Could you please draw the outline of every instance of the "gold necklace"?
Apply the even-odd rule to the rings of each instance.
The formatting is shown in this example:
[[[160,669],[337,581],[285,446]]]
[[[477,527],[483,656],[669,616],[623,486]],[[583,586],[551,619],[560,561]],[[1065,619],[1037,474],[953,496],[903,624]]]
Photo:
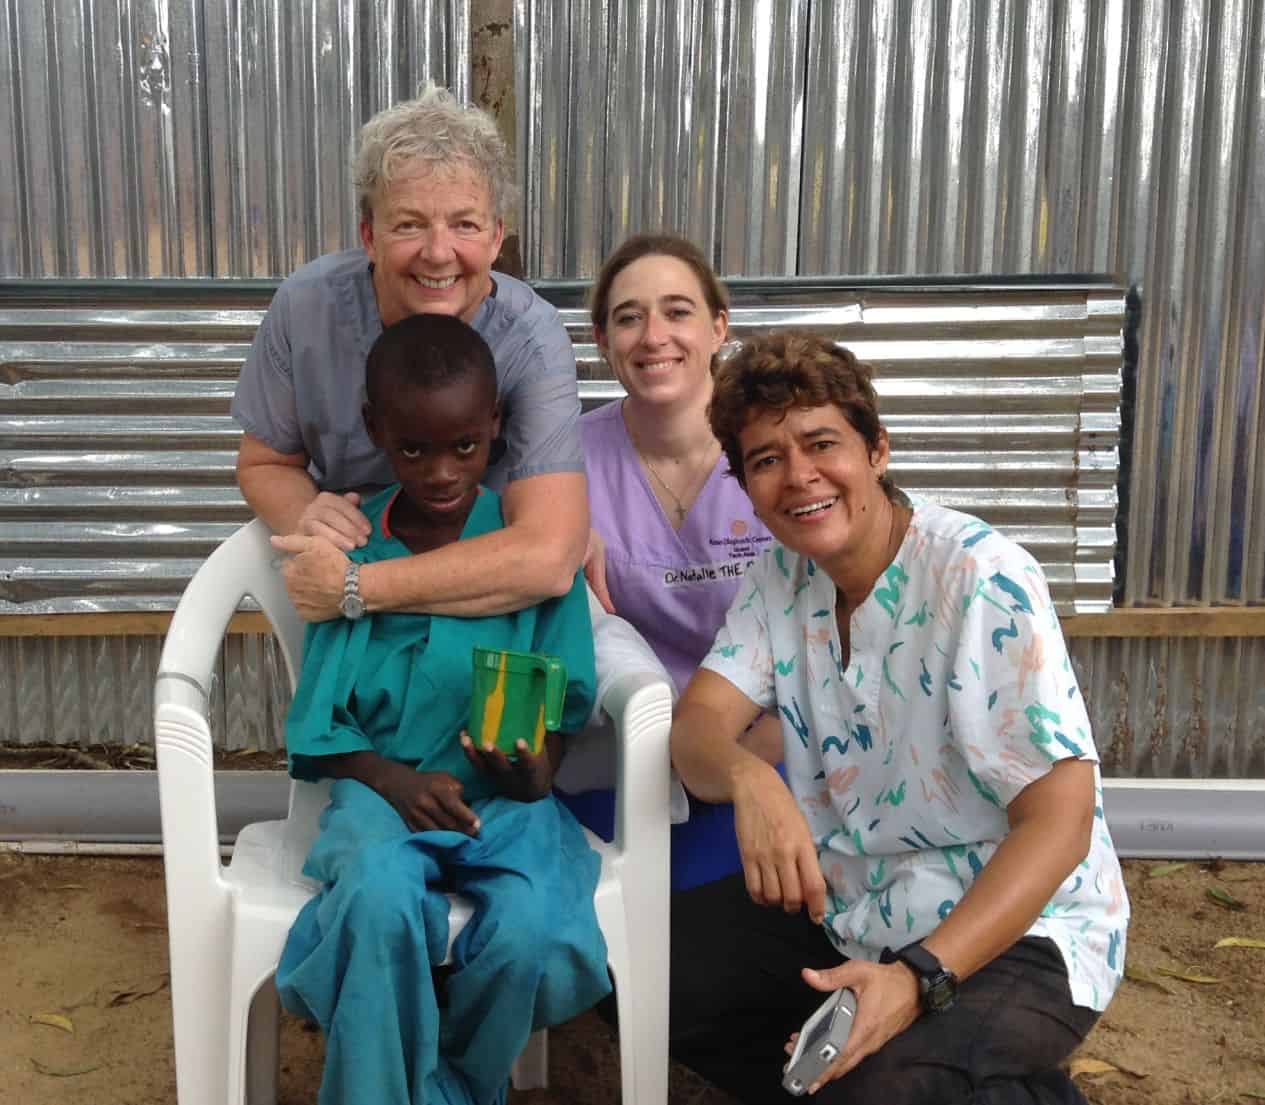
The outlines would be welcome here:
[[[646,468],[673,500],[679,524],[683,524],[687,516],[687,512],[681,500],[671,487],[657,471],[645,455],[638,450],[638,454]]]
[[[683,524],[687,516],[687,510],[682,500],[668,483],[652,464],[629,431],[629,438],[639,458],[647,470],[670,497],[673,503],[679,526]],[[706,463],[699,468],[708,472],[714,462],[714,448],[710,447],[705,455]],[[686,494],[699,476],[697,470],[686,485]],[[713,440],[713,446],[718,447],[720,443]]]

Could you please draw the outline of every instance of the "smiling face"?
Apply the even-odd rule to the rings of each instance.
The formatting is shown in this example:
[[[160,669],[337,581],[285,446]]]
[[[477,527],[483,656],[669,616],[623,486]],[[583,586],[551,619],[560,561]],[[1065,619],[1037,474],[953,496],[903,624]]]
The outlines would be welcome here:
[[[391,525],[399,534],[430,534],[442,541],[457,539],[478,494],[478,486],[488,466],[491,443],[499,431],[499,418],[493,382],[478,373],[469,373],[436,388],[403,385],[392,390],[386,403],[365,406],[364,415],[370,438],[386,453],[403,491],[392,511]]]
[[[856,559],[868,547],[887,540],[888,534],[876,530],[890,518],[879,477],[885,473],[891,456],[885,431],[881,433],[878,447],[873,450],[834,403],[816,407],[792,408],[785,412],[757,410],[739,434],[745,484],[756,513],[780,543],[827,568]]]
[[[467,167],[457,166],[446,170],[403,173],[386,185],[373,204],[373,217],[360,222],[361,239],[374,267],[373,280],[378,306],[384,327],[417,313],[450,314],[469,322],[491,289],[491,268],[504,238],[502,222],[494,216],[488,183]]]
[[[611,284],[605,325],[594,330],[596,340],[633,402],[664,404],[693,401],[705,404],[711,388],[710,364],[727,335],[727,314],[723,311],[712,317],[698,277],[684,261],[670,256],[654,254],[639,258],[620,271]]]

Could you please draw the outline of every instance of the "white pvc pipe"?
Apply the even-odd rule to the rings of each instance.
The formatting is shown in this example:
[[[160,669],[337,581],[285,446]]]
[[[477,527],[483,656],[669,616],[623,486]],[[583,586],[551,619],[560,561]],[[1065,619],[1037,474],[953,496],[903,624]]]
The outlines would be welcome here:
[[[131,771],[0,771],[0,849],[31,854],[92,855],[161,855],[156,772]],[[1126,858],[1213,858],[1265,861],[1265,780],[1112,779],[1104,780],[1104,810],[1119,854]],[[215,781],[221,840],[226,852],[243,824],[285,817],[290,782],[283,771],[262,772],[217,772]]]

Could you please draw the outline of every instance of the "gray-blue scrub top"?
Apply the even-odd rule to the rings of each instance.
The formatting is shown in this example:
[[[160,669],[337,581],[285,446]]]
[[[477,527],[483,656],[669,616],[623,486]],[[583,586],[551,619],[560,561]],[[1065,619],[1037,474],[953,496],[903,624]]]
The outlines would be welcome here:
[[[316,258],[284,280],[258,330],[240,375],[231,413],[244,430],[282,454],[307,453],[311,477],[324,490],[372,489],[394,482],[395,477],[384,455],[371,442],[363,423],[364,368],[370,347],[382,331],[367,255],[357,248]],[[574,350],[557,311],[524,283],[500,273],[492,273],[495,291],[482,302],[471,324],[489,345],[495,359],[507,449],[504,458],[489,470],[484,482],[498,492],[514,480],[546,473],[584,471]]]

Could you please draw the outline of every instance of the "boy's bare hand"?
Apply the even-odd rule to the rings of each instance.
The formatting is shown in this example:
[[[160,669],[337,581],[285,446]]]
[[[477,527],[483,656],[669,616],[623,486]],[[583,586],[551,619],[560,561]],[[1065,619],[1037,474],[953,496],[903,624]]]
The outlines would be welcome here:
[[[410,829],[415,832],[431,830],[451,830],[475,837],[480,829],[480,817],[463,801],[463,784],[448,772],[420,772],[405,768],[398,772],[393,772],[381,792],[395,808]]]
[[[340,494],[322,491],[305,508],[298,521],[296,528],[298,534],[325,538],[345,553],[365,545],[371,532],[371,527],[366,517],[360,509],[361,495],[355,492]]]
[[[475,768],[493,778],[502,794],[512,799],[523,802],[537,801],[551,792],[553,774],[553,767],[546,749],[537,754],[531,753],[525,740],[516,741],[516,759],[511,760],[497,747],[478,747],[464,730],[461,735],[461,745],[468,759]]]

